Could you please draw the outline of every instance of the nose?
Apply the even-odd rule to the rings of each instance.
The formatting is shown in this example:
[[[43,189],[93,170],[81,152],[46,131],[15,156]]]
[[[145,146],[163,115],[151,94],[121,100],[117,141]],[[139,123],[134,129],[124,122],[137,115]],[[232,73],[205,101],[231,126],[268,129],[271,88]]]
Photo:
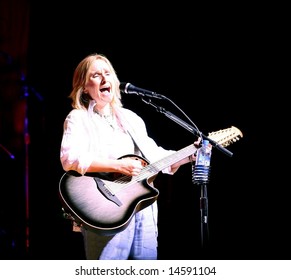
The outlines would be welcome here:
[[[101,74],[102,79],[102,83],[105,83],[106,81],[106,75],[103,71]]]

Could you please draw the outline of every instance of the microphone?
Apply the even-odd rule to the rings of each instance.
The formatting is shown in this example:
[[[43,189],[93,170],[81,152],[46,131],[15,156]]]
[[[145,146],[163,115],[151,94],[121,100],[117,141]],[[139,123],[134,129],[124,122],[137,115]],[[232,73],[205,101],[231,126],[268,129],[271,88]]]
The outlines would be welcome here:
[[[124,82],[120,83],[120,91],[127,94],[134,94],[142,96],[151,97],[159,99],[164,99],[164,96],[148,90],[137,87],[129,83],[122,83]]]

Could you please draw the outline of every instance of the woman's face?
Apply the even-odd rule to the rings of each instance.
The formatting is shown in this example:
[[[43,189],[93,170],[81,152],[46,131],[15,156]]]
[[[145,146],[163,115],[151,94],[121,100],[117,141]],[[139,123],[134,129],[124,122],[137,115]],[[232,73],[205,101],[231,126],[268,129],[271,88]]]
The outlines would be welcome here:
[[[90,95],[92,99],[94,99],[99,105],[103,104],[104,105],[111,102],[113,98],[112,85],[113,81],[113,77],[110,71],[110,69],[106,62],[100,59],[98,59],[93,62],[88,71],[89,77],[88,81],[85,87],[84,92]]]

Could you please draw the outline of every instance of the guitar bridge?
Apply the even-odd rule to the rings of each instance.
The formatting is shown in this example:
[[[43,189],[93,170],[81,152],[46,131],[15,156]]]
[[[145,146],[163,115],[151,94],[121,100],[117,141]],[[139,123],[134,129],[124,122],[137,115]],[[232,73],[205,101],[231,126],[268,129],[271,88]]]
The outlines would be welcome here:
[[[103,195],[105,197],[109,200],[113,202],[118,206],[122,206],[122,204],[120,200],[113,194],[110,191],[105,185],[103,181],[99,178],[98,177],[94,177],[94,179],[96,183],[97,187],[99,190]]]

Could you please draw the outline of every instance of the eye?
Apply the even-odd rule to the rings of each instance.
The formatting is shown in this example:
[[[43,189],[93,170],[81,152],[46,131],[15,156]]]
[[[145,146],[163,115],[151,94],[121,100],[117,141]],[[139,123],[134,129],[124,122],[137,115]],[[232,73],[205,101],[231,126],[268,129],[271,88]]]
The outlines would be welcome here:
[[[96,73],[95,72],[92,76],[93,78],[97,78],[100,77],[100,74]]]

